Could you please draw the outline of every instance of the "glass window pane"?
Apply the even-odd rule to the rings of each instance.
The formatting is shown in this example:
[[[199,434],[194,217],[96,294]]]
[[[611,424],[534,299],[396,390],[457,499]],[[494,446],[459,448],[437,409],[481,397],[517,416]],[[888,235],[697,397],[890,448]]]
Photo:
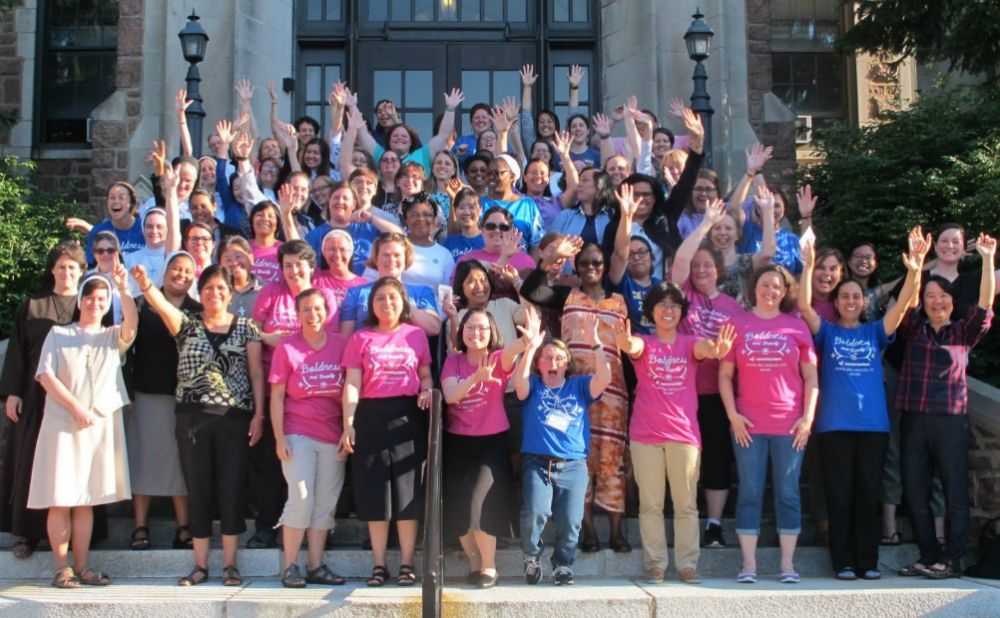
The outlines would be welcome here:
[[[50,17],[49,33],[47,38],[49,45],[62,48],[83,47],[113,47],[117,45],[118,2],[92,0],[88,1],[72,0],[50,0],[47,10]]]
[[[326,0],[326,10],[325,19],[331,21],[340,21],[342,18],[342,0]]]
[[[391,0],[392,9],[391,16],[392,21],[410,21],[411,17],[410,8],[410,0]]]
[[[579,97],[581,104],[589,102],[590,87],[589,84],[590,71],[591,67],[583,64],[584,73],[579,86]],[[568,83],[567,88],[568,90]]]
[[[433,107],[433,71],[405,71],[405,107],[411,107],[428,108]]]
[[[554,101],[568,101],[569,95],[567,78],[569,70],[569,66],[554,66],[554,73],[553,81],[554,91]]]
[[[387,12],[387,4],[388,0],[368,0],[369,11],[368,18],[371,21],[386,21],[388,17]]]
[[[554,0],[553,5],[553,11],[554,21],[559,22],[569,22],[569,0]]]
[[[526,11],[526,0],[508,0],[507,19],[510,22],[524,22],[527,20]]]
[[[434,0],[415,0],[415,21],[434,21]]]
[[[310,21],[317,21],[322,19],[322,0],[307,0],[306,7],[306,19]]]
[[[572,22],[585,22],[589,21],[587,6],[587,0],[572,0]]]
[[[520,94],[521,84],[519,71],[496,71],[493,75],[493,98],[494,102],[499,104],[506,97],[514,97],[517,101]]]
[[[116,52],[60,52],[49,53],[45,60],[45,70],[41,84],[45,123],[43,133],[45,142],[86,142],[86,119],[96,106],[115,91],[115,76]]]
[[[340,65],[327,65],[325,68],[325,79],[323,83],[324,93],[324,101],[328,96],[330,91],[334,83],[341,80],[341,69]]]
[[[425,112],[409,112],[404,114],[404,121],[414,129],[420,137],[422,142],[426,144],[430,140],[433,135],[433,114]]]
[[[466,97],[464,105],[469,108],[473,105],[480,102],[490,103],[490,96],[489,87],[490,75],[488,71],[462,71],[462,90]]]
[[[305,108],[306,115],[311,117],[316,120],[322,124],[324,118],[323,107],[322,105],[307,105]]]
[[[373,79],[374,87],[373,100],[377,101],[384,99],[388,99],[400,104],[401,100],[401,72],[392,70],[375,70]]]
[[[569,110],[568,106],[564,105],[556,105],[553,110],[556,115],[560,121],[560,126],[564,131],[567,130],[567,122],[569,115]]]
[[[484,0],[483,21],[488,22],[503,22],[503,10],[504,0]]]
[[[461,20],[464,22],[477,22],[481,20],[480,9],[480,0],[461,0]]]
[[[789,84],[791,77],[791,69],[790,56],[786,54],[774,54],[772,57],[772,81],[776,84]]]
[[[306,101],[315,101],[323,99],[323,88],[322,65],[307,65],[306,70]]]
[[[438,8],[438,21],[448,21],[450,22],[457,21],[457,15],[458,7],[456,2],[454,0],[447,2],[441,2]]]

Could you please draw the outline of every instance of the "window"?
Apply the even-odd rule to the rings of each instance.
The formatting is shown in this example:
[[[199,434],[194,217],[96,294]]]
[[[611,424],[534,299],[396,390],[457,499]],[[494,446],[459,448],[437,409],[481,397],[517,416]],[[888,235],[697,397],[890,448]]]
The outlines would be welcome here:
[[[585,23],[590,21],[588,10],[588,0],[554,0],[552,4],[552,17],[554,22],[559,23]]]
[[[85,144],[89,141],[88,130],[88,118],[95,108],[115,91],[117,45],[118,3],[114,0],[45,0],[41,13],[40,70],[38,75],[36,93],[39,142],[46,144]]]
[[[343,70],[342,54],[318,53],[312,50],[303,53],[300,69],[301,86],[297,89],[301,98],[301,104],[298,108],[305,114],[317,120],[322,127],[327,128],[329,104],[328,99],[332,86],[336,82],[342,80]]]
[[[310,22],[325,21],[338,21],[342,19],[343,4],[342,0],[306,0],[305,5],[305,19]]]
[[[434,106],[435,104],[433,82],[434,75],[432,70],[375,70],[373,76],[374,81],[373,98],[375,102],[385,99],[394,101],[402,121],[414,128],[419,135],[427,139],[433,134]]]
[[[527,21],[527,0],[367,0],[366,19],[370,22],[438,22],[501,24],[507,22],[523,23]]]

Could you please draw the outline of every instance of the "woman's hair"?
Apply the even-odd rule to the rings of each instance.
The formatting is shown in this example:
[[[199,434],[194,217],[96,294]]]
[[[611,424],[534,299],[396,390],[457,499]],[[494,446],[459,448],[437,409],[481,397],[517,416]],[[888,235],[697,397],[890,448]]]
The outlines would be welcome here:
[[[561,339],[550,337],[546,337],[541,345],[535,353],[531,365],[533,371],[538,372],[538,364],[542,353],[545,348],[551,346],[556,348],[566,354],[568,361],[565,376],[573,375],[573,355],[568,345]]]
[[[414,260],[414,252],[413,247],[409,240],[404,234],[394,233],[381,233],[372,244],[368,259],[365,265],[377,270],[377,257],[383,245],[390,243],[400,243],[404,248],[404,253],[405,257],[404,264],[404,270],[410,267]]]
[[[315,137],[307,142],[303,147],[299,157],[302,170],[308,172],[314,172],[318,175],[329,175],[331,166],[330,161],[330,150],[326,141],[319,137]],[[319,146],[321,161],[315,169],[308,168],[305,162],[305,154],[309,147],[314,145]]]
[[[583,114],[578,113],[570,116],[567,121],[567,129],[572,128],[573,120],[577,119],[581,119],[584,123],[587,128],[589,133],[591,127],[590,122],[587,116]]]
[[[221,262],[222,255],[232,247],[236,247],[250,257],[253,262],[253,253],[252,248],[249,243],[244,237],[237,235],[229,235],[222,238],[216,250],[215,262]]]
[[[106,242],[111,243],[116,250],[120,251],[120,243],[116,234],[107,230],[103,230],[96,234],[93,241],[93,246],[96,246],[98,242]]]
[[[605,211],[617,211],[618,204],[613,182],[609,174],[602,170],[591,166],[583,169],[580,173],[581,178],[586,173],[592,171],[595,188],[595,192],[592,204],[592,211],[596,214]]]
[[[548,115],[552,119],[554,126],[555,133],[560,131],[560,121],[558,116],[552,110],[545,108],[538,111],[535,122],[536,135],[539,135],[538,128],[538,120],[544,115]]]
[[[725,210],[724,216],[728,216],[732,219],[736,236],[735,240],[737,244],[741,237],[743,232],[742,228],[739,224],[740,219],[743,217],[742,210],[742,205],[735,205]]]
[[[348,183],[358,177],[363,176],[367,177],[375,182],[377,187],[381,181],[378,174],[375,170],[375,168],[355,168],[350,175],[348,179]],[[338,183],[334,186],[334,190],[343,183]]]
[[[472,163],[478,161],[483,163],[488,167],[491,162],[493,161],[494,157],[490,151],[477,151],[476,153],[466,158],[462,166],[462,171],[463,175],[467,176],[468,170]]]
[[[304,123],[309,124],[314,130],[317,135],[320,133],[320,126],[317,120],[316,120],[310,116],[306,115],[298,118],[294,121],[293,125],[297,131],[299,129],[300,125]]]
[[[870,247],[875,257],[874,267],[871,273],[868,277],[867,287],[870,289],[879,287],[881,284],[881,280],[879,272],[880,266],[878,258],[878,249],[872,241],[862,240],[864,241],[855,242],[851,247],[848,254],[849,258],[854,255],[855,251],[862,247]],[[846,272],[846,277],[854,277],[849,268]]]
[[[203,270],[198,279],[197,288],[199,294],[211,279],[218,278],[222,278],[231,293],[234,288],[233,278],[229,268],[215,264],[211,264]]]
[[[948,222],[941,225],[934,234],[934,239],[936,239],[945,232],[956,228],[959,232],[964,243],[966,236],[966,231],[964,227],[960,224],[955,222]]]
[[[284,258],[291,256],[308,263],[311,269],[316,269],[316,254],[308,242],[300,239],[284,242],[278,249],[277,256],[279,265],[283,267]]]
[[[411,141],[409,152],[410,154],[422,147],[422,143],[418,135],[414,129],[405,123],[399,123],[389,128],[385,133],[386,137],[386,145],[388,146],[391,136],[397,129],[402,128],[409,134]]]
[[[472,188],[464,185],[456,194],[453,200],[452,199],[451,211],[455,212],[458,206],[465,200],[470,197],[475,200],[477,207],[481,208],[481,206],[478,193]]]
[[[488,133],[492,133],[494,137],[494,140],[499,148],[499,136],[495,130],[491,127],[484,130],[477,138],[476,143],[476,147],[477,151],[484,149],[482,143],[483,136]]]
[[[920,293],[921,309],[922,314],[927,318],[926,309],[925,296],[927,292],[928,286],[932,283],[936,284],[943,292],[954,299],[955,295],[953,283],[947,279],[937,274],[931,274],[926,276],[923,282],[922,289]],[[954,314],[955,307],[953,303],[952,314]]]
[[[212,236],[214,242],[214,231],[207,225],[203,223],[195,222],[190,222],[187,226],[183,233],[183,240],[186,242],[188,239],[190,234],[193,229],[200,229],[206,232]]]
[[[394,190],[392,194],[392,202],[398,204],[403,200],[399,184],[399,180],[404,174],[415,173],[420,178],[422,191],[426,190],[427,177],[426,173],[421,164],[412,161],[401,164],[393,179],[394,186]]]
[[[374,299],[377,293],[384,287],[392,287],[400,294],[403,302],[399,322],[409,322],[411,318],[411,311],[409,299],[406,288],[402,282],[392,277],[384,277],[377,280],[372,286],[367,303],[367,315],[364,321],[365,326],[373,327],[378,325],[378,319],[373,310]]]
[[[818,267],[822,262],[831,256],[835,258],[840,269],[842,278],[844,278],[848,273],[846,262],[842,253],[837,248],[825,247],[816,251],[815,260],[814,265]]]
[[[709,240],[705,239],[697,249],[695,255],[701,251],[705,251],[710,255],[717,270],[717,277],[716,284],[722,283],[725,279],[726,272],[724,256],[721,251],[711,245]]]
[[[642,303],[642,315],[651,324],[655,323],[653,314],[655,306],[666,300],[671,300],[681,307],[681,316],[680,321],[683,321],[687,315],[690,304],[681,287],[674,283],[664,281],[653,286],[647,291]]]
[[[102,276],[88,276],[79,291],[79,297],[80,299],[91,296],[99,288],[104,288],[111,296],[111,284]]]
[[[471,127],[471,122],[474,116],[477,111],[481,110],[485,111],[488,115],[492,117],[492,110],[489,104],[482,102],[478,102],[471,107],[468,113],[468,117],[470,122]]]
[[[830,299],[835,302],[839,295],[841,289],[847,285],[856,285],[860,288],[864,297],[864,289],[858,281],[849,277],[844,277],[834,288],[831,293]],[[858,321],[863,322],[867,322],[867,311],[862,310]]]
[[[455,269],[453,278],[452,291],[454,295],[459,300],[456,304],[458,308],[463,308],[468,306],[468,300],[464,292],[464,285],[465,281],[473,271],[481,271],[485,276],[492,294],[493,284],[493,280],[489,271],[482,263],[477,260],[467,260],[457,264]]]
[[[622,181],[623,185],[633,186],[640,183],[644,183],[648,184],[653,194],[654,203],[651,210],[650,219],[657,213],[663,213],[665,210],[666,199],[659,183],[656,178],[650,175],[639,173],[632,173]]]
[[[375,160],[371,153],[359,146],[354,149],[354,152],[359,152],[363,154],[366,161],[367,167],[365,168],[356,167],[355,170],[364,169],[368,169],[374,173],[375,173],[377,169],[377,165]]]
[[[273,201],[265,200],[255,204],[251,209],[247,220],[250,230],[251,238],[255,237],[256,233],[253,228],[253,218],[259,213],[269,208],[273,209],[277,225],[281,226],[281,215],[279,207]],[[276,237],[279,229],[277,226],[274,233]]]
[[[709,180],[714,185],[718,199],[722,199],[723,193],[721,189],[718,175],[714,170],[706,169],[700,169],[697,175],[697,179],[702,179]],[[688,202],[685,207],[685,211],[689,213],[695,213],[695,208],[693,198],[694,193],[693,188],[691,194],[689,195]]]
[[[516,184],[518,190],[522,193],[526,193],[527,189],[526,183],[524,178],[529,168],[533,165],[545,165],[550,173],[553,168],[553,164],[545,161],[539,158],[531,158],[526,164],[522,173]],[[544,188],[542,195],[545,197],[552,197],[551,185],[547,183]],[[545,142],[535,142],[538,143],[544,144],[551,149],[551,145]]]
[[[410,210],[415,206],[420,204],[424,204],[428,206],[432,209],[435,218],[439,217],[439,208],[437,202],[431,198],[428,193],[421,191],[408,198],[402,200],[400,204],[400,211],[401,217],[404,222]]]
[[[664,127],[658,127],[653,130],[652,135],[655,138],[656,135],[661,134],[665,135],[669,138],[670,142],[672,148],[675,141],[675,136],[672,131]]]
[[[312,287],[314,288],[309,288],[301,292],[296,296],[295,301],[296,311],[300,310],[302,302],[312,297],[318,297],[322,299],[327,312],[329,313],[330,308],[325,295],[319,289]]]
[[[130,205],[130,213],[132,216],[136,216],[138,207],[138,197],[136,189],[130,183],[123,181],[116,181],[109,186],[105,197],[110,197],[111,191],[117,187],[121,187],[127,192]]]
[[[769,273],[776,273],[781,278],[786,289],[783,297],[779,305],[780,311],[784,313],[790,312],[796,305],[797,293],[797,285],[795,279],[785,267],[775,264],[768,264],[756,270],[751,274],[748,285],[748,293],[750,297],[750,302],[752,306],[756,306],[756,287],[759,280],[765,275]]]
[[[432,172],[429,178],[426,179],[426,188],[431,193],[444,191],[444,187],[438,185],[438,181],[433,172],[433,165],[435,160],[440,156],[444,156],[450,159],[455,171],[451,178],[455,178],[459,175],[460,166],[457,157],[449,150],[441,150],[432,159]]]
[[[509,210],[502,206],[494,205],[487,209],[483,215],[481,220],[485,223],[490,216],[494,214],[500,213],[509,225],[513,225],[513,216]]]
[[[487,346],[487,351],[491,353],[496,350],[501,349],[504,345],[503,339],[498,327],[493,317],[490,312],[484,309],[469,309],[459,322],[457,335],[455,343],[455,350],[461,353],[465,353],[468,349],[465,343],[463,334],[466,324],[473,315],[485,315],[488,321],[490,329],[490,334]]]
[[[46,255],[45,270],[42,289],[46,292],[53,291],[55,284],[55,279],[52,271],[59,260],[65,257],[70,259],[77,263],[82,273],[87,269],[86,255],[83,249],[77,241],[69,240],[60,242],[51,248]]]

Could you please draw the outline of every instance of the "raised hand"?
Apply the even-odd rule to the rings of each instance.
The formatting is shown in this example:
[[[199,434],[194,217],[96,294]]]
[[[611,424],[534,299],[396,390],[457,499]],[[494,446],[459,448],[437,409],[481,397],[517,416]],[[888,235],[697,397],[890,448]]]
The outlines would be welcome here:
[[[352,91],[347,87],[345,85],[346,95],[346,104],[349,108],[353,109],[357,109],[358,98],[358,94]]]
[[[689,108],[685,107],[682,112],[682,118],[687,132],[692,141],[704,139],[704,129],[700,117]]]
[[[286,150],[292,153],[298,152],[298,133],[293,124],[284,124],[282,127],[283,130],[278,132],[277,137],[281,143],[285,146]]]
[[[996,254],[997,248],[997,240],[990,236],[980,232],[976,245],[976,249],[985,265],[988,262],[992,262]]]
[[[328,98],[328,100],[331,106],[339,106],[342,108],[346,105],[347,97],[347,93],[346,84],[341,81],[337,81],[332,85],[332,89]]]
[[[277,103],[278,101],[277,91],[274,83],[269,83],[267,88],[268,88],[269,97],[270,97],[272,104]]]
[[[161,140],[154,140],[152,149],[149,156],[154,166],[154,172],[157,176],[162,177],[166,166],[166,150],[165,141]]]
[[[150,282],[146,269],[143,265],[135,265],[130,269],[129,273],[138,286],[140,290],[145,290]]]
[[[483,356],[479,361],[476,370],[473,375],[476,382],[487,383],[491,382],[500,383],[500,380],[493,376],[497,361],[497,357],[492,357],[492,363],[490,356]]]
[[[531,64],[524,64],[520,71],[521,81],[523,86],[532,86],[536,82],[538,75],[534,71],[534,66]]]
[[[286,182],[279,188],[277,196],[280,210],[283,215],[292,212],[295,210],[293,202],[293,190],[290,183]]]
[[[567,235],[563,237],[558,241],[551,244],[551,252],[554,259],[569,259],[573,257],[582,250],[584,243],[583,239],[578,236]]]
[[[183,88],[179,89],[174,98],[174,106],[175,112],[179,117],[183,115],[188,107],[194,102],[187,98],[187,90]]]
[[[713,226],[719,222],[725,215],[725,202],[721,199],[717,198],[707,205],[704,215],[704,219],[708,221],[710,226]],[[773,206],[773,197],[772,199],[772,208]]]
[[[634,190],[631,184],[622,183],[616,193],[619,204],[620,211],[623,218],[633,218],[638,208],[638,202],[634,197]]]
[[[682,99],[678,97],[673,97],[668,103],[668,110],[670,114],[678,118],[683,118],[683,113],[686,107]]]
[[[240,132],[237,136],[233,148],[234,156],[238,159],[249,159],[255,140],[246,132]]]
[[[572,138],[567,131],[559,132],[557,131],[552,134],[552,146],[554,147],[558,154],[566,158],[570,158],[570,151],[572,143]]]
[[[450,92],[446,92],[444,95],[445,104],[447,109],[455,110],[465,99],[464,95],[461,89],[457,88],[453,88]]]
[[[767,211],[773,212],[775,205],[775,200],[774,193],[765,185],[759,185],[753,197],[754,204],[759,208],[762,216]]]
[[[517,281],[519,276],[517,271],[510,263],[503,266],[500,266],[495,263],[491,265],[491,270],[498,279],[506,281],[513,286]]]
[[[452,201],[458,193],[464,186],[461,180],[457,176],[450,179],[444,184],[444,190]]]
[[[448,318],[450,320],[454,321],[458,319],[458,311],[456,301],[457,297],[452,294],[445,294],[442,299],[442,311]]]
[[[498,134],[502,134],[510,130],[512,123],[503,107],[499,106],[493,106],[491,114],[493,124]]]
[[[800,250],[800,256],[805,270],[812,270],[815,265],[815,251],[814,242],[810,240],[801,243]]]
[[[606,137],[610,135],[611,129],[611,123],[610,118],[599,112],[593,116],[593,129],[600,137]]]
[[[363,114],[356,106],[349,107],[348,116],[348,129],[353,131],[354,129],[360,131],[366,127],[366,123]]]
[[[113,258],[113,266],[111,274],[112,281],[119,290],[125,288],[128,284],[128,272],[116,253]]]
[[[543,341],[544,337],[541,328],[541,318],[536,308],[531,305],[524,306],[525,322],[524,326],[518,325],[516,327],[521,334],[528,350],[531,350],[539,347]]]
[[[233,122],[223,119],[216,122],[216,131],[223,143],[227,145],[231,144],[235,137],[235,133],[233,130]]]
[[[811,217],[815,207],[817,199],[812,192],[811,185],[807,184],[798,190],[796,195],[799,212],[802,218],[806,218]]]
[[[517,102],[514,97],[509,96],[504,98],[501,106],[511,124],[515,123],[518,119],[518,112],[519,108]]]
[[[612,325],[613,332],[616,344],[619,350],[626,350],[630,348],[631,332],[630,320],[626,319],[615,321]]]
[[[736,337],[735,327],[730,322],[721,327],[714,343],[715,353],[716,358],[721,358],[727,355],[731,349]]]
[[[773,146],[764,147],[761,143],[755,143],[745,149],[746,157],[747,158],[746,169],[747,174],[753,176],[760,170],[773,155]]]
[[[174,167],[167,162],[163,167],[163,172],[159,177],[161,189],[164,196],[175,193],[179,184],[179,177]]]
[[[665,165],[661,169],[662,174],[665,182],[670,190],[678,183],[679,177],[671,170],[669,166]]]
[[[520,244],[524,234],[516,227],[512,227],[512,229],[502,234],[502,242],[500,250],[500,254],[503,256],[512,257],[520,252]]]
[[[254,91],[254,87],[248,78],[240,78],[235,85],[235,89],[239,97],[243,101],[248,101],[252,98]]]
[[[579,65],[572,65],[567,76],[568,81],[571,88],[578,88],[582,80],[584,73],[584,69]]]

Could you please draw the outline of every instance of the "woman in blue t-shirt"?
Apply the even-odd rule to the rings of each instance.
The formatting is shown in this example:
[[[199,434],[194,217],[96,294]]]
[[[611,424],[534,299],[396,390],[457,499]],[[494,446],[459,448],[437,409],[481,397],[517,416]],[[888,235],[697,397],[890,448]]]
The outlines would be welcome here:
[[[817,418],[815,425],[828,508],[830,551],[836,577],[841,580],[878,579],[879,519],[877,515],[882,473],[888,443],[889,422],[882,379],[881,352],[891,341],[907,310],[916,303],[923,261],[931,245],[930,237],[923,238],[920,228],[914,228],[909,235],[910,252],[902,257],[908,272],[900,299],[880,320],[865,323],[866,297],[864,288],[854,279],[843,279],[830,294],[840,318],[836,324],[822,319],[812,305],[812,277],[816,259],[813,245],[809,243],[802,248],[803,273],[798,301],[801,314],[813,334],[820,359],[819,370],[820,385]]]
[[[572,355],[568,346],[558,339],[543,339],[538,319],[530,319],[526,327],[519,327],[526,340],[527,348],[518,361],[513,378],[517,398],[525,402],[523,410],[521,539],[524,556],[525,581],[530,584],[539,584],[544,573],[539,559],[543,549],[541,534],[551,514],[554,520],[556,535],[552,557],[553,581],[557,586],[573,584],[572,569],[583,519],[585,498],[588,481],[587,458],[590,435],[588,408],[602,393],[611,381],[611,366],[606,355],[596,366],[596,374],[568,376]],[[585,317],[584,344],[596,351],[602,348],[598,333],[598,316]],[[533,365],[537,373],[530,372]]]

